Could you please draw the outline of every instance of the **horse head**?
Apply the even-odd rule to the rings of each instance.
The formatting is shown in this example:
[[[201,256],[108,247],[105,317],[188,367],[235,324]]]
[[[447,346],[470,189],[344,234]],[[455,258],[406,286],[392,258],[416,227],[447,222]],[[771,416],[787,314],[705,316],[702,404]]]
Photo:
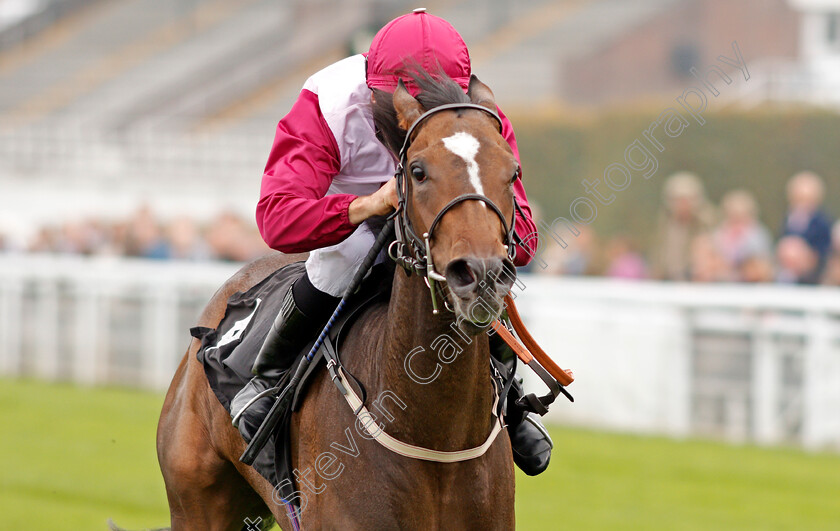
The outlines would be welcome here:
[[[466,95],[451,79],[435,79],[438,88],[448,83],[451,101],[433,113],[423,105],[424,93],[414,98],[401,82],[393,94],[393,106],[399,126],[407,136],[401,156],[403,177],[402,192],[405,223],[426,239],[427,280],[443,280],[432,276],[442,273],[445,283],[444,296],[465,331],[475,334],[489,326],[502,313],[504,296],[510,291],[516,274],[512,260],[513,246],[512,239],[515,203],[513,184],[520,174],[518,162],[502,133],[493,92],[473,75]]]

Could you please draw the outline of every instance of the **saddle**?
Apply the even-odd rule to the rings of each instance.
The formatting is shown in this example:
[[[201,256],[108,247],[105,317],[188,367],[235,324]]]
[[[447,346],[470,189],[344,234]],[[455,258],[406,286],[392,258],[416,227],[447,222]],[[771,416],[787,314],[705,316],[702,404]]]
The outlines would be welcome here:
[[[279,311],[284,295],[292,284],[305,273],[304,261],[282,267],[245,292],[237,292],[229,298],[225,315],[216,328],[196,327],[190,330],[192,336],[202,341],[197,356],[198,361],[202,363],[209,384],[216,397],[229,413],[232,399],[253,376],[251,369],[265,337]],[[253,467],[275,487],[280,486],[283,497],[294,491],[294,479],[291,473],[291,462],[289,438],[289,415],[284,415],[284,420],[254,460]],[[393,265],[385,263],[374,267],[331,330],[330,340],[338,345],[343,330],[358,318],[362,310],[378,303],[388,303],[394,270]],[[298,386],[290,406],[290,412],[299,409],[311,378],[322,365],[323,353],[319,350]],[[310,350],[315,337],[296,356],[293,366]]]

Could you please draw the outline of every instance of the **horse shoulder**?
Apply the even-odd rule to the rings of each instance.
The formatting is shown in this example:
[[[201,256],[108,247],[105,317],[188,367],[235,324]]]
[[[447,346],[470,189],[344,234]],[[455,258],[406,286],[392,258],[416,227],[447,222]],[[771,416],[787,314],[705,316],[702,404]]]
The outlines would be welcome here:
[[[271,486],[254,471],[238,463],[238,457],[244,449],[244,443],[235,428],[231,427],[229,414],[215,397],[207,381],[202,365],[195,357],[201,342],[194,338],[180,363],[167,392],[158,425],[157,440],[158,457],[164,477],[173,515],[187,512],[193,520],[204,516],[193,504],[181,503],[191,492],[198,496],[200,489],[213,485],[217,489],[230,485],[230,512],[234,513],[259,503],[253,497],[256,493],[244,496],[241,482],[233,479],[237,471],[261,497],[267,505],[271,499]],[[246,291],[283,266],[306,258],[306,255],[288,255],[274,253],[245,265],[218,289],[203,310],[197,322],[198,326],[216,328],[224,315],[229,297],[239,291]],[[283,516],[283,512],[276,512],[275,516]]]

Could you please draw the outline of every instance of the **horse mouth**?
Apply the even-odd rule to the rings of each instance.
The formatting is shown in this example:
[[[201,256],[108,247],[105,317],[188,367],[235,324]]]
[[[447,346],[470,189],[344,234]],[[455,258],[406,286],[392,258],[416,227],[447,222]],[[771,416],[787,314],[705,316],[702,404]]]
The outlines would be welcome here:
[[[488,288],[467,296],[457,294],[450,286],[447,290],[447,296],[450,308],[454,311],[457,321],[468,334],[475,335],[488,329],[501,315],[505,308],[504,298],[510,290],[507,286],[500,289],[488,285]]]
[[[504,309],[503,299],[504,293],[499,296],[495,294],[491,295],[487,294],[482,296],[478,295],[471,299],[466,299],[457,296],[453,296],[450,290],[450,295],[456,319],[462,329],[470,335],[475,335],[488,329],[496,319],[498,319]]]
[[[504,297],[509,293],[516,275],[515,268],[509,259],[502,257],[481,258],[473,256],[463,256],[450,261],[445,268],[445,276],[447,284],[448,298],[459,322],[464,324],[469,331],[476,333],[487,329],[501,314],[504,309]]]

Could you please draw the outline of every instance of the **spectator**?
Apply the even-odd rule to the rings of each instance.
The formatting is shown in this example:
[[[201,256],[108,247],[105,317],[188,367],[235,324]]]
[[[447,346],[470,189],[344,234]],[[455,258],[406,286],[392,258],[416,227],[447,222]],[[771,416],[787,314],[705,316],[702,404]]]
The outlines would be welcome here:
[[[767,260],[772,254],[772,239],[768,230],[758,219],[758,206],[752,194],[744,190],[736,190],[726,194],[722,201],[723,220],[713,234],[713,240],[718,252],[725,262],[728,269],[732,272],[731,277],[735,280],[742,280],[740,273],[745,263],[752,259]]]
[[[606,245],[606,255],[607,267],[605,275],[612,278],[629,279],[638,280],[648,278],[647,265],[643,257],[637,250],[632,240],[629,236],[622,235],[612,238]]]
[[[812,172],[801,172],[792,177],[788,182],[787,191],[789,208],[786,216],[782,233],[783,237],[790,236],[796,236],[800,238],[808,245],[815,255],[816,259],[811,270],[806,272],[801,272],[800,283],[814,284],[818,282],[825,267],[831,245],[831,222],[828,216],[821,211],[824,195],[824,185],[822,179]]]
[[[692,245],[696,238],[710,232],[714,217],[712,208],[707,202],[702,181],[693,173],[683,172],[669,176],[664,186],[664,207],[660,215],[652,256],[655,276],[663,280],[685,281],[691,277]]]
[[[272,252],[263,241],[255,225],[247,223],[237,214],[226,212],[214,219],[206,232],[193,218],[182,215],[163,226],[147,205],[136,210],[127,220],[106,221],[102,219],[70,220],[56,226],[43,224],[20,248],[32,253],[51,253],[120,256],[129,256],[156,259],[200,260],[219,259],[234,261],[250,261]],[[15,249],[13,240],[6,240],[5,245],[0,237],[0,251]]]
[[[692,242],[690,248],[690,280],[696,282],[730,282],[735,280],[735,272],[729,266],[726,259],[715,244],[713,237],[709,233],[697,235]]]
[[[219,215],[211,224],[207,232],[207,241],[213,258],[229,261],[248,261],[271,252],[260,236],[256,228],[246,224],[240,217],[230,212],[226,212]]]
[[[236,261],[239,253],[236,248],[240,245],[238,241],[242,232],[242,222],[239,217],[229,212],[225,212],[217,216],[211,223],[207,231],[207,240],[212,256],[217,259],[228,261]]]
[[[257,228],[248,226],[243,223],[242,228],[243,232],[239,244],[235,250],[234,255],[235,259],[239,261],[250,261],[275,251],[270,248],[264,241]]]
[[[784,236],[777,245],[777,259],[779,266],[777,281],[781,283],[792,284],[807,284],[812,283],[813,275],[818,263],[818,256],[816,252],[804,239],[798,236]]]
[[[33,253],[45,253],[58,252],[60,237],[59,232],[55,227],[47,225],[39,228],[35,236],[29,244],[27,251]]]
[[[192,219],[185,216],[179,216],[173,220],[169,225],[166,232],[168,238],[171,258],[181,260],[203,260],[209,258],[210,254],[207,244],[201,239],[201,235],[198,227]]]
[[[170,252],[168,244],[163,237],[149,206],[144,206],[137,210],[128,223],[126,238],[126,254],[130,256],[157,259],[164,259],[169,258]]]
[[[823,284],[834,286],[840,286],[840,221],[836,221],[832,231],[832,240],[831,253],[827,263]]]
[[[770,257],[765,257],[755,256],[745,260],[740,266],[737,272],[737,275],[740,281],[750,283],[767,283],[774,282],[776,278],[776,273],[773,261]]]
[[[50,251],[66,254],[81,254],[86,255],[101,254],[106,244],[107,236],[105,227],[103,223],[95,220],[86,220],[84,221],[69,221],[64,223],[61,227],[57,239],[53,243],[53,247]]]
[[[579,235],[566,238],[567,247],[563,247],[553,238],[549,235],[541,235],[546,241],[546,247],[541,257],[549,265],[543,269],[536,269],[536,272],[544,274],[575,276],[590,275],[596,270],[595,261],[596,238],[592,229],[586,225],[581,225],[577,228]]]

